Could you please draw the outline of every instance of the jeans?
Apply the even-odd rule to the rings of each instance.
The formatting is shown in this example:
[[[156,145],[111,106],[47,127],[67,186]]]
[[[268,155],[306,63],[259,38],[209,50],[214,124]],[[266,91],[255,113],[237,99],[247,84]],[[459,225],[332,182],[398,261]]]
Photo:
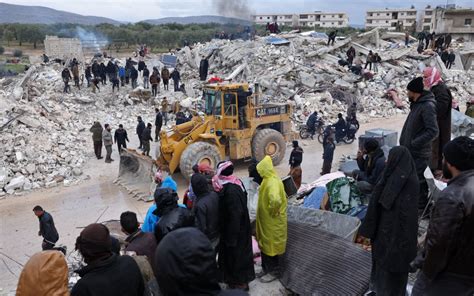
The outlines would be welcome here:
[[[105,161],[106,163],[110,163],[112,159],[111,160],[112,149],[112,145],[107,145],[105,146],[106,150],[106,157]]]
[[[86,77],[87,85],[87,87],[90,87],[91,77]]]
[[[169,90],[169,80],[167,79],[163,79],[164,89],[165,90]]]
[[[149,88],[149,78],[147,77],[143,77],[144,88],[147,89]]]
[[[50,250],[54,248],[55,244],[48,242],[45,240],[43,240],[42,245],[42,249],[43,251],[48,250]]]
[[[155,131],[155,141],[159,141],[158,140],[160,136],[161,126],[156,126]]]
[[[122,148],[127,149],[127,145],[126,142],[117,142],[117,147],[120,154],[121,152],[121,148],[124,147]]]
[[[96,155],[97,159],[100,159],[101,158],[102,142],[103,141],[94,141],[94,149],[95,157]]]
[[[368,65],[369,67],[370,72],[372,69],[372,62],[367,62],[365,65],[364,69],[368,69],[367,68]]]
[[[143,142],[143,154],[149,156],[150,148],[150,141],[148,140],[144,141]]]
[[[165,125],[167,125],[168,119],[168,112],[164,111],[162,111],[162,115],[163,119]]]
[[[131,85],[132,83],[132,87],[134,90],[137,86],[137,79],[132,79]]]
[[[70,87],[68,83],[69,83],[69,80],[65,79],[67,80],[64,80],[64,88],[63,92],[66,93],[68,93],[68,89],[70,92]]]
[[[262,251],[261,255],[262,261],[262,268],[265,274],[266,273],[274,274],[278,276],[279,276],[279,271],[280,273],[279,266],[279,256],[269,256],[265,254]]]
[[[179,80],[173,80],[174,84],[174,91],[177,92],[179,91]]]
[[[157,91],[158,85],[156,84],[152,84],[152,95],[155,97],[157,95]]]

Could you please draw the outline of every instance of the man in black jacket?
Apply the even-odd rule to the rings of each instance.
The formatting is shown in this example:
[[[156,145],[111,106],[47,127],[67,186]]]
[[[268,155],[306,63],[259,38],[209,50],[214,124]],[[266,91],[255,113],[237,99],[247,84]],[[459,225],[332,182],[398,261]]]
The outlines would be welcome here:
[[[114,296],[118,295],[137,296],[142,296],[144,292],[144,282],[139,267],[133,258],[125,255],[121,256],[112,253],[112,240],[108,228],[102,224],[89,224],[80,234],[76,241],[76,248],[85,260],[86,266],[76,271],[81,278],[73,287],[71,293],[72,296]]]
[[[44,210],[41,206],[37,205],[33,209],[34,214],[38,217],[39,221],[39,225],[40,231],[39,229],[38,235],[43,237],[42,250],[50,250],[54,248],[55,244],[58,240],[59,236],[54,223],[52,216]]]
[[[239,124],[239,128],[242,129],[246,128],[246,114],[245,110],[247,106],[248,102],[248,97],[252,95],[252,91],[250,88],[248,91],[244,91],[244,90],[241,86],[238,90],[237,95],[238,108]]]
[[[127,131],[124,129],[122,124],[119,124],[119,128],[115,131],[114,137],[114,141],[117,145],[119,153],[121,153],[121,148],[127,149],[127,145],[126,142],[129,142]]]
[[[209,64],[209,62],[207,58],[205,58],[201,60],[199,69],[200,79],[202,81],[206,81],[207,79]]]
[[[196,196],[193,207],[193,209],[195,220],[195,226],[207,236],[211,242],[214,248],[216,248],[219,242],[219,232],[220,228],[219,221],[219,197],[216,192],[210,190],[207,179],[203,174],[196,173],[191,178],[191,184],[193,192]]]
[[[400,145],[407,147],[414,159],[420,184],[420,188],[419,209],[424,209],[428,201],[428,186],[424,177],[424,172],[430,163],[432,148],[432,143],[439,133],[437,122],[436,103],[433,93],[424,90],[423,81],[423,77],[418,77],[410,82],[407,87],[408,91],[408,96],[411,103],[410,108],[411,109],[403,127],[400,137]]]
[[[364,144],[364,150],[358,152],[357,157],[357,162],[359,170],[355,170],[353,174],[357,181],[357,186],[362,193],[367,195],[372,193],[373,187],[375,186],[385,167],[385,158],[383,150],[379,146],[378,140],[372,139],[368,139]]]
[[[139,73],[138,73],[137,69],[133,66],[131,66],[130,70],[130,74],[132,89],[135,89],[137,86],[137,81]]]
[[[180,85],[179,86],[180,82],[181,76],[180,78],[180,73],[176,67],[172,72],[170,77],[173,81],[174,85],[174,91],[177,92],[179,91]]]
[[[143,155],[149,156],[150,148],[150,141],[153,141],[153,139],[151,135],[152,125],[151,123],[148,123],[146,128],[143,130],[141,140],[142,140],[143,148]]]
[[[156,117],[155,118],[155,142],[157,142],[160,136],[160,134],[163,122],[163,117],[161,113],[158,108],[155,108]]]
[[[298,141],[294,141],[292,142],[293,146],[293,149],[290,155],[289,161],[290,169],[289,175],[292,176],[294,182],[298,190],[300,188],[302,179],[302,172],[301,165],[303,158],[303,150],[299,145]]]
[[[426,237],[422,267],[412,291],[412,296],[428,295],[464,295],[469,296],[474,294],[474,183],[474,141],[467,137],[458,137],[450,142],[444,147],[443,174],[449,180],[447,188],[442,191],[433,208]]]
[[[179,228],[194,226],[194,220],[189,210],[178,206],[177,202],[178,198],[177,194],[174,190],[167,188],[157,188],[154,194],[154,199],[157,207],[153,214],[161,218],[156,225],[154,232],[158,245],[162,239],[169,233]]]
[[[143,149],[143,145],[142,136],[143,132],[146,127],[144,122],[143,121],[141,116],[139,116],[137,117],[138,123],[136,129],[136,133],[139,139],[139,141],[140,145],[138,149]]]

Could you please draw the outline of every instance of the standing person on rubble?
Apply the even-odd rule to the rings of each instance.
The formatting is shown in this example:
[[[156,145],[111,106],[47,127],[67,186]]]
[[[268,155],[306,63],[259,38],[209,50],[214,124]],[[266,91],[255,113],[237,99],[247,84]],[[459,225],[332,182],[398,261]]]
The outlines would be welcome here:
[[[143,121],[141,116],[138,116],[137,119],[138,123],[136,129],[136,133],[139,139],[139,141],[140,145],[139,145],[138,149],[143,149],[143,145],[142,136],[143,132],[146,127],[144,122]]]
[[[199,73],[201,82],[202,81],[206,81],[207,79],[209,66],[209,62],[207,58],[205,58],[200,61]]]
[[[324,150],[322,158],[323,158],[323,163],[322,170],[320,174],[322,176],[331,173],[332,165],[334,154],[335,148],[334,139],[332,136],[328,136],[326,140],[325,142],[324,140],[323,146]]]
[[[146,65],[145,65],[143,69],[143,80],[144,88],[147,89],[149,88],[149,80],[150,72]]]
[[[234,175],[234,167],[231,161],[225,161],[218,164],[216,174],[212,179],[212,185],[214,189],[219,195],[219,210],[220,236],[220,242],[218,259],[219,271],[224,282],[232,288],[245,290],[248,289],[248,283],[255,279],[255,274],[253,261],[252,238],[252,231],[247,204],[247,193],[240,179]]]
[[[110,163],[113,161],[115,161],[111,158],[112,150],[113,140],[111,132],[111,127],[109,124],[105,124],[104,126],[104,130],[102,134],[102,138],[106,151],[106,156],[105,161],[106,163]]]
[[[163,123],[163,117],[159,109],[157,108],[155,108],[155,142],[158,142],[159,137],[160,139],[160,134]]]
[[[153,141],[153,139],[151,135],[152,125],[151,123],[148,123],[145,129],[143,130],[141,138],[143,147],[143,155],[150,156],[149,154],[150,150],[150,141]]]
[[[424,48],[425,50],[428,49],[429,46],[432,38],[431,37],[431,33],[427,32],[425,34],[425,48]]]
[[[119,128],[115,131],[114,136],[114,140],[117,145],[117,147],[120,154],[122,149],[127,149],[127,145],[126,142],[129,142],[127,131],[124,129],[122,124],[119,124]]]
[[[449,52],[447,59],[447,61],[446,65],[447,69],[451,69],[451,68],[455,61],[456,57],[456,56],[453,49],[452,48]]]
[[[115,295],[142,296],[144,292],[144,281],[139,268],[136,262],[132,257],[125,255],[120,256],[112,252],[112,239],[108,228],[102,224],[95,223],[89,225],[81,231],[80,235],[76,240],[76,248],[82,256],[87,265],[76,271],[81,278],[77,282],[72,289],[71,296],[90,296],[94,295],[109,296]]]
[[[92,137],[94,149],[95,157],[96,155],[97,159],[102,159],[101,153],[102,149],[102,138],[103,128],[99,121],[95,121],[91,128],[90,127],[90,132],[92,132]]]
[[[150,83],[152,87],[152,96],[155,97],[156,97],[159,91],[159,84],[161,79],[160,78],[158,71],[154,69],[149,79],[150,79]]]
[[[354,59],[356,55],[356,52],[353,46],[351,46],[346,53],[347,57],[347,62],[348,60],[349,65],[352,65]]]
[[[132,89],[135,89],[137,86],[137,81],[139,74],[137,70],[134,66],[131,66],[130,73],[131,83]]]
[[[35,214],[39,221],[39,230],[38,235],[43,237],[42,250],[49,250],[53,249],[56,243],[59,239],[59,235],[56,229],[53,218],[48,212],[44,211],[41,206],[38,205],[33,208],[34,215]]]
[[[474,212],[474,141],[468,137],[463,136],[454,139],[444,147],[443,176],[449,180],[448,185],[438,196],[433,208],[425,240],[424,249],[421,253],[420,259],[413,262],[414,268],[421,268],[412,291],[412,296],[453,295],[462,295],[469,296],[474,294]]]
[[[260,274],[261,282],[270,282],[276,279],[280,276],[279,257],[285,253],[287,238],[287,200],[284,185],[274,169],[271,157],[266,155],[261,162],[257,165],[257,170],[259,174],[263,179],[262,183],[259,188],[259,195],[257,207],[256,222],[256,226],[257,240],[261,251],[263,272]]]
[[[94,76],[94,78],[99,78],[100,80],[100,65],[99,65],[97,60],[94,60],[92,67],[91,66],[92,73]]]
[[[450,33],[448,33],[445,38],[445,48],[449,48],[451,44],[452,40],[452,37]]]
[[[419,190],[418,180],[415,165],[408,149],[402,146],[398,146],[391,149],[388,157],[386,169],[382,173],[379,181],[375,187],[369,203],[368,210],[360,230],[361,235],[371,240],[372,250],[372,269],[370,283],[370,289],[378,295],[405,295],[410,264],[416,256],[417,250],[417,238],[418,222],[417,209]]]
[[[409,47],[410,35],[408,31],[406,31],[405,34],[405,46],[408,47]]]
[[[334,45],[336,37],[337,37],[338,30],[335,30],[331,32],[330,33],[328,36],[328,41],[327,46]]]
[[[300,188],[302,180],[302,172],[301,165],[303,158],[303,150],[299,145],[298,141],[292,141],[293,149],[290,155],[289,163],[290,167],[290,171],[289,174],[293,179],[298,190]]]
[[[100,62],[99,68],[100,74],[100,78],[102,85],[106,85],[107,84],[106,82],[107,78],[106,75],[107,72],[105,64],[102,62],[101,64]]]
[[[177,68],[178,67],[175,67],[171,74],[171,79],[173,80],[174,86],[174,92],[178,92],[180,87],[180,82],[181,76],[180,78],[180,73]]]
[[[68,89],[70,91],[69,81],[71,80],[71,75],[69,70],[66,66],[62,71],[61,76],[64,83],[64,88],[63,92],[66,93],[68,93]]]
[[[375,53],[373,58],[373,62],[374,72],[377,73],[378,71],[378,66],[381,62],[382,60],[379,54],[377,53]]]
[[[80,82],[79,75],[79,67],[78,63],[74,63],[72,67],[73,81],[74,79],[75,87],[78,87],[76,88],[80,89],[79,80]]]
[[[373,50],[370,50],[366,60],[366,63],[364,69],[367,69],[367,66],[371,66],[369,68],[370,71],[372,71],[372,64],[374,60],[374,55],[372,51]]]
[[[400,137],[400,145],[408,148],[414,160],[420,185],[420,194],[418,208],[423,211],[428,202],[428,186],[424,176],[424,172],[429,165],[432,154],[432,143],[437,137],[439,132],[437,122],[436,101],[434,95],[429,91],[424,90],[423,79],[421,76],[412,80],[407,86],[408,96],[410,103],[410,112],[404,124]]]
[[[418,33],[417,37],[419,44],[423,43],[425,38],[425,33],[426,35],[425,31],[422,31]]]
[[[169,103],[166,97],[164,97],[161,102],[161,110],[165,126],[166,126],[168,121]]]
[[[92,78],[92,73],[91,66],[89,65],[87,65],[85,71],[85,76],[87,83],[87,87],[90,87],[91,82]]]
[[[447,86],[443,81],[441,77],[441,73],[436,67],[427,67],[423,72],[423,81],[425,88],[430,90],[434,95],[436,102],[436,107],[437,123],[439,132],[436,139],[433,141],[431,161],[431,168],[440,175],[442,172],[443,147],[451,140],[451,123],[452,101],[452,96],[450,91]]]
[[[164,88],[164,90],[169,90],[169,83],[170,73],[167,67],[165,65],[161,72],[161,77],[163,82]]]
[[[120,66],[118,72],[119,77],[121,84],[122,87],[126,86],[125,85],[125,81],[126,71],[124,67],[122,66]]]

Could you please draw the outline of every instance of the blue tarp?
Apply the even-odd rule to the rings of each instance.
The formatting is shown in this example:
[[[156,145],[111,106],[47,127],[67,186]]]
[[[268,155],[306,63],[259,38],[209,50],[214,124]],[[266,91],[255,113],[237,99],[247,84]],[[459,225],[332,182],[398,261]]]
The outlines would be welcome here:
[[[286,39],[277,37],[276,37],[271,36],[266,38],[266,42],[267,44],[278,45],[286,45],[290,44],[290,41]]]
[[[177,57],[173,55],[162,55],[161,58],[161,62],[166,66],[169,68],[175,68],[177,63]]]

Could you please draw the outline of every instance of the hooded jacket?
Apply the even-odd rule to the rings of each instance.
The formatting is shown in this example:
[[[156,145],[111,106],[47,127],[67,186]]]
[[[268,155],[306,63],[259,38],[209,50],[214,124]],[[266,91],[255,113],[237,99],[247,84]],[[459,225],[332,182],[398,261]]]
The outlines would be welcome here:
[[[154,233],[158,244],[167,234],[179,228],[194,226],[194,220],[189,210],[184,208],[178,207],[177,200],[177,193],[167,188],[159,188],[155,194],[155,201],[157,209],[152,213],[160,217],[160,218],[155,227]]]
[[[33,255],[28,261],[21,272],[17,287],[16,294],[18,296],[64,296],[69,295],[68,284],[68,269],[66,261],[63,254],[58,251],[43,251]]]
[[[371,153],[364,159],[363,158],[357,159],[357,163],[361,171],[364,172],[364,176],[361,179],[375,186],[385,167],[385,158],[383,150],[381,148],[377,148],[376,150]]]
[[[290,156],[289,163],[292,168],[297,167],[298,167],[301,165],[303,158],[303,150],[302,148],[298,146],[299,147],[294,148],[291,153]]]
[[[438,130],[436,106],[436,102],[433,94],[428,91],[424,91],[419,99],[415,102],[411,103],[410,108],[411,109],[403,127],[400,137],[400,145],[407,147],[414,159],[419,158],[431,158],[432,142],[438,135],[439,130]]]
[[[95,122],[91,128],[90,127],[90,132],[92,132],[92,138],[94,142],[102,142],[102,136],[103,128],[99,122]]]
[[[159,217],[154,214],[154,212],[156,209],[156,203],[154,203],[148,210],[143,224],[142,227],[142,231],[145,232],[152,232],[153,234],[155,227],[156,223],[159,221]],[[175,181],[173,180],[171,176],[167,176],[163,181],[160,188],[168,188],[174,190],[176,193],[177,189],[177,185]]]
[[[94,262],[76,271],[82,277],[74,286],[71,292],[71,296],[115,296],[119,295],[136,296],[142,296],[144,292],[144,282],[139,267],[133,258],[125,255],[121,256],[114,254],[107,258]]]
[[[217,193],[212,191],[209,189],[208,180],[202,174],[194,174],[191,179],[192,189],[197,198],[194,202],[193,212],[195,217],[195,226],[205,234],[211,241],[217,239],[219,236],[219,197]]]
[[[261,186],[259,188],[259,195],[257,207],[256,222],[256,228],[257,238],[261,251],[268,256],[274,256],[283,254],[286,250],[287,232],[287,200],[286,195],[282,181],[277,175],[273,166],[272,160],[269,156],[265,156],[261,162],[257,165],[257,170],[259,174],[263,179]]]
[[[218,283],[218,276],[215,252],[208,238],[201,232],[195,228],[183,228],[175,231],[166,236],[158,246],[156,250],[155,257],[154,268],[157,280],[163,295],[183,296],[202,295],[218,295],[221,290]]]

